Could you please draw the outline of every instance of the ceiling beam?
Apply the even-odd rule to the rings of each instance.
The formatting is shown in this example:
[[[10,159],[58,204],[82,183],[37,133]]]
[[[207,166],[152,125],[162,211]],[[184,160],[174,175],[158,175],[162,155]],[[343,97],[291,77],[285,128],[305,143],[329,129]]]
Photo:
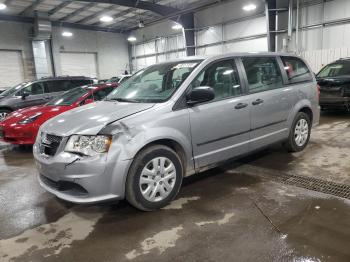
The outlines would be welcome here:
[[[48,13],[50,16],[54,14],[64,8],[70,4],[71,4],[72,1],[63,1],[62,3],[58,5],[54,8],[49,11],[48,12]]]
[[[109,7],[107,7],[100,11],[92,15],[86,17],[78,21],[75,22],[77,23],[81,23],[83,24],[94,19],[99,17],[107,12],[113,11],[113,7],[112,9],[109,5]]]
[[[34,10],[43,2],[45,1],[43,0],[35,0],[35,1],[21,12],[20,15],[28,14],[31,15]]]
[[[168,6],[158,4],[150,2],[148,2],[140,0],[80,0],[78,1],[85,2],[90,2],[99,3],[112,4],[129,7],[151,11],[158,14],[163,16],[167,16],[173,13],[180,11],[179,9]]]
[[[135,9],[130,8],[132,9],[128,9],[120,12],[114,15],[113,16],[114,19],[121,17],[133,11]],[[112,23],[107,26],[112,26],[119,23],[121,21],[126,20],[124,19],[122,20],[120,20]],[[92,25],[97,25],[102,24],[100,25],[104,24],[102,23],[98,21],[99,22],[96,22]]]
[[[120,33],[125,32],[125,29],[116,27],[112,28],[101,27],[99,26],[94,26],[78,24],[73,23],[56,21],[52,21],[52,25],[56,27],[73,28],[85,30],[99,31],[106,32]],[[0,14],[0,21],[11,21],[34,24],[34,17],[13,15]]]
[[[67,20],[77,15],[82,12],[86,11],[87,10],[95,5],[95,3],[90,3],[86,5],[65,16],[59,19],[60,21]]]

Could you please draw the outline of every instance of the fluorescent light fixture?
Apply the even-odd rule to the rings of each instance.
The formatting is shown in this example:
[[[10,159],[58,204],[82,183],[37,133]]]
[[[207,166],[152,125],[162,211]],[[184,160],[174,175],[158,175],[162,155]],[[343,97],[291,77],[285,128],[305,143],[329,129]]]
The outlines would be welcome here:
[[[62,31],[62,36],[67,37],[72,37],[73,35],[73,33],[68,31],[64,31],[63,33]]]
[[[105,23],[110,22],[111,22],[115,19],[113,17],[109,16],[102,16],[100,19],[101,22],[107,22]]]
[[[134,36],[130,36],[126,39],[130,42],[134,42],[138,39]]]
[[[7,8],[7,5],[2,3],[0,3],[0,10],[3,10]]]
[[[243,9],[245,11],[252,11],[256,9],[258,7],[254,4],[250,4],[243,6],[242,10]]]
[[[172,27],[172,29],[177,30],[179,30],[183,28],[183,26],[181,24],[177,23],[175,23]]]

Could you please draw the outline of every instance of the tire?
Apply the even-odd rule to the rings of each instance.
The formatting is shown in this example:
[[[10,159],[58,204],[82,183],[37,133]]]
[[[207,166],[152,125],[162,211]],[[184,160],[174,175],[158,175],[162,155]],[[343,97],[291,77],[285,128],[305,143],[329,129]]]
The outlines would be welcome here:
[[[309,141],[311,133],[311,122],[310,118],[307,114],[303,112],[299,112],[294,119],[288,139],[285,144],[285,146],[289,152],[299,152],[305,149]],[[307,124],[307,130],[305,129]],[[298,129],[300,133],[298,135]]]
[[[2,121],[8,114],[12,112],[11,110],[5,109],[0,109],[0,121]]]
[[[147,148],[138,153],[130,167],[126,183],[126,200],[137,209],[144,211],[153,211],[162,208],[172,201],[177,195],[181,187],[183,175],[183,164],[177,153],[170,148],[162,145],[155,145]]]

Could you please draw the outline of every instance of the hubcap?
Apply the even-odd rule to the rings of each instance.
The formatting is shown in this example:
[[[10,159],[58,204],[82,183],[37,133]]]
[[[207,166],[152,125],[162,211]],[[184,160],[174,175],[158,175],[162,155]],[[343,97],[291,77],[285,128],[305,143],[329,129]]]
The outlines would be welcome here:
[[[4,112],[0,112],[0,121],[4,120],[8,114],[9,113]]]
[[[309,129],[308,122],[304,119],[300,119],[297,123],[295,129],[294,135],[296,144],[299,146],[304,146],[307,140],[309,133]]]
[[[156,202],[161,201],[167,197],[172,191],[175,185],[176,179],[176,170],[174,165],[172,161],[165,157],[157,157],[148,162],[143,169],[141,173],[139,184],[140,190],[142,194],[145,199],[151,202]]]

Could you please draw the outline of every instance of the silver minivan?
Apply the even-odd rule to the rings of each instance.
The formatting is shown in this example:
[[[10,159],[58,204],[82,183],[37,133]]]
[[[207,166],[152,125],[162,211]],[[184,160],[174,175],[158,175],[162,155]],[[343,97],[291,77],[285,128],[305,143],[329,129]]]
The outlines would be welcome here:
[[[190,57],[153,65],[138,72],[108,96],[106,100],[77,108],[62,114],[48,121],[41,127],[33,149],[39,173],[39,181],[42,187],[62,199],[77,203],[91,203],[115,199],[125,199],[138,209],[149,211],[163,207],[175,198],[180,189],[183,177],[200,172],[223,162],[279,142],[283,143],[290,152],[302,151],[308,143],[312,127],[319,123],[319,93],[314,75],[303,59],[290,54],[268,53],[238,53],[208,57]]]

